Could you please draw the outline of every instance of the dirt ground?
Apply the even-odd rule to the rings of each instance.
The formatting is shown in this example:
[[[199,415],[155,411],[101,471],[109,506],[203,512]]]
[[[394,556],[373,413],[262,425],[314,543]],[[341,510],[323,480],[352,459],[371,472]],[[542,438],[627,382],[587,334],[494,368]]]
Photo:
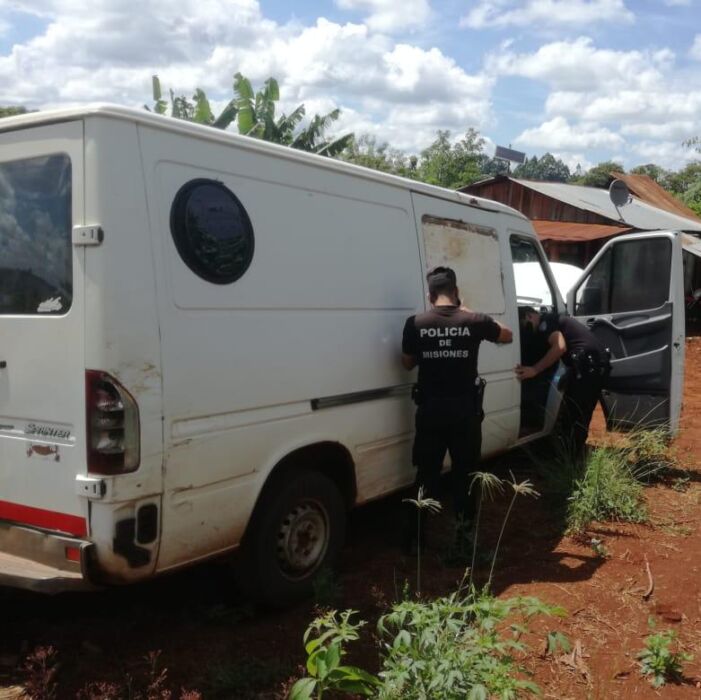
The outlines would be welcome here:
[[[542,624],[538,631],[560,630],[582,650],[580,662],[574,666],[536,652],[524,659],[547,698],[701,698],[701,428],[701,337],[687,340],[686,384],[682,431],[677,443],[678,457],[686,469],[645,490],[652,521],[646,525],[598,524],[580,540],[565,536],[552,503],[544,498],[519,502],[509,524],[497,567],[493,590],[501,596],[532,595],[567,608],[567,617]],[[19,669],[26,655],[39,646],[53,645],[59,659],[57,698],[73,698],[90,681],[139,683],[148,651],[161,651],[161,665],[168,668],[168,687],[198,689],[205,698],[281,698],[303,662],[302,633],[313,616],[314,601],[284,612],[261,612],[240,599],[226,565],[214,563],[143,585],[88,594],[45,597],[0,588],[0,698],[12,696],[23,677]],[[361,508],[352,515],[348,541],[339,575],[317,590],[317,599],[335,598],[335,607],[356,609],[370,624],[352,659],[371,669],[377,656],[371,628],[388,600],[393,600],[405,581],[415,579],[415,559],[403,556],[398,548],[401,495]],[[685,682],[655,691],[639,673],[635,658],[649,632],[648,618],[656,619],[658,629],[675,628],[685,649],[696,656],[685,667]],[[463,571],[446,566],[440,548],[428,548],[423,569],[425,595],[450,593]],[[485,518],[485,545],[493,546],[508,502],[491,503]],[[501,473],[512,467],[518,478],[535,478],[524,455],[512,454],[490,465]],[[600,558],[588,542],[592,536],[601,540],[611,556]],[[603,419],[598,415],[593,432],[594,440],[603,433]],[[440,535],[441,523],[436,521],[434,535]],[[652,580],[655,590],[644,600]]]

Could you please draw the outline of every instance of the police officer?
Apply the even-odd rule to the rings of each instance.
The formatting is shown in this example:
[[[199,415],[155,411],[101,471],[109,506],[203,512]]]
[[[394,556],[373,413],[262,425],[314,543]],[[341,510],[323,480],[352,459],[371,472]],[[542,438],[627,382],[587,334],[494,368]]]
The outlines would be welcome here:
[[[474,515],[475,496],[468,497],[470,472],[474,471],[480,456],[482,411],[481,401],[482,385],[477,373],[479,345],[484,340],[499,343],[512,342],[512,331],[485,314],[473,312],[460,304],[455,272],[449,267],[438,267],[429,272],[427,279],[431,310],[407,318],[403,332],[402,351],[402,364],[408,371],[418,365],[418,380],[415,390],[416,411],[413,462],[417,469],[415,487],[423,486],[425,495],[436,498],[444,458],[447,450],[451,458],[455,510],[458,518],[469,521]]]
[[[520,381],[531,379],[550,368],[562,358],[568,369],[559,429],[560,435],[575,460],[582,460],[585,455],[585,447],[592,415],[600,396],[603,383],[610,370],[609,355],[608,351],[591,331],[573,318],[555,313],[542,314],[531,307],[520,307],[519,312],[520,324],[547,340],[547,352],[531,366],[517,365],[515,372]]]

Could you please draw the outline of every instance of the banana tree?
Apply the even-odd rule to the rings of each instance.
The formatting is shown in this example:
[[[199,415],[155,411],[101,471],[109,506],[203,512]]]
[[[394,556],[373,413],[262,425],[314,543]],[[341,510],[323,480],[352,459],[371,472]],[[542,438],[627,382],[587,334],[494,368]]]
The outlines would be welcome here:
[[[272,77],[266,80],[262,89],[255,92],[249,79],[237,71],[233,82],[234,97],[217,118],[213,114],[206,94],[198,88],[190,101],[183,96],[177,97],[170,90],[170,105],[163,99],[160,83],[157,76],[153,77],[154,112],[165,115],[170,107],[171,116],[189,121],[224,129],[235,121],[240,134],[332,157],[338,155],[352,142],[353,134],[349,133],[334,139],[325,138],[325,131],[340,117],[340,109],[335,109],[325,115],[314,115],[306,127],[299,128],[307,112],[302,103],[288,115],[284,113],[276,119],[276,104],[281,97],[278,82]]]
[[[167,114],[169,105],[171,116],[183,120],[212,126],[216,128],[225,129],[236,119],[237,111],[235,100],[229,102],[218,116],[214,115],[205,92],[198,87],[190,100],[184,96],[176,96],[173,91],[169,89],[170,103],[163,99],[159,77],[154,75],[152,79],[152,88],[154,104],[152,111],[147,105],[145,108],[158,114]]]

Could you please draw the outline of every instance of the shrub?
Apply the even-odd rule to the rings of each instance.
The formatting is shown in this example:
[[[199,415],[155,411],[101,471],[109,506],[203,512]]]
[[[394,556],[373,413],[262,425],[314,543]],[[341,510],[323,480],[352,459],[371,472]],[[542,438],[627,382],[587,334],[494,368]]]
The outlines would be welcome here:
[[[682,674],[682,667],[683,663],[692,659],[691,655],[679,650],[675,650],[676,642],[676,634],[672,629],[651,634],[645,639],[645,648],[639,652],[638,656],[640,663],[642,676],[651,676],[652,685],[656,688],[660,687],[668,681],[680,681]],[[649,626],[654,629],[654,622],[650,619]]]
[[[525,670],[516,664],[515,655],[527,651],[521,638],[531,618],[536,615],[564,615],[563,609],[545,605],[535,598],[517,598],[502,600],[487,594],[473,594],[463,597],[456,594],[428,602],[406,602],[396,605],[391,612],[380,619],[378,629],[383,642],[382,683],[378,696],[382,700],[437,698],[466,698],[473,700],[490,697],[515,698],[526,692],[539,694],[539,686],[524,678]],[[508,625],[506,619],[518,615],[521,620]]]
[[[356,612],[350,609],[339,614],[335,611],[330,611],[315,619],[306,630],[304,638],[307,661],[306,665],[309,675],[297,681],[292,688],[289,696],[290,700],[309,700],[313,698],[322,698],[325,691],[334,691],[366,696],[371,696],[378,683],[375,677],[356,667],[344,665],[340,663],[346,653],[345,648],[346,643],[359,639],[359,629],[366,624],[363,620],[353,624],[350,619]]]
[[[467,594],[460,592],[431,601],[407,600],[394,604],[390,612],[379,619],[378,628],[382,649],[379,679],[357,668],[340,665],[345,643],[357,639],[361,623],[349,623],[352,611],[341,612],[340,621],[334,611],[318,618],[310,625],[305,635],[308,677],[299,680],[292,689],[290,700],[321,698],[326,690],[376,697],[381,700],[422,700],[430,698],[485,700],[489,697],[516,698],[526,692],[539,695],[539,687],[527,679],[527,672],[516,663],[516,655],[528,651],[522,639],[532,618],[537,615],[565,615],[561,608],[545,605],[535,598],[516,598],[501,600],[486,593],[478,594],[473,590]],[[551,632],[548,637],[549,645],[565,647],[569,644],[563,635]]]

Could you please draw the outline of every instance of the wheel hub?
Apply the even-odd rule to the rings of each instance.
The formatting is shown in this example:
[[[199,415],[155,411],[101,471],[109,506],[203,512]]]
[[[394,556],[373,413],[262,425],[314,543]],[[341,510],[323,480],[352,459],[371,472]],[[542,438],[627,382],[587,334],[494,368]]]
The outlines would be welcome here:
[[[278,536],[277,549],[278,560],[284,573],[293,578],[299,578],[309,574],[318,566],[327,550],[329,529],[327,516],[320,504],[313,502],[304,502],[295,507],[282,521]]]

